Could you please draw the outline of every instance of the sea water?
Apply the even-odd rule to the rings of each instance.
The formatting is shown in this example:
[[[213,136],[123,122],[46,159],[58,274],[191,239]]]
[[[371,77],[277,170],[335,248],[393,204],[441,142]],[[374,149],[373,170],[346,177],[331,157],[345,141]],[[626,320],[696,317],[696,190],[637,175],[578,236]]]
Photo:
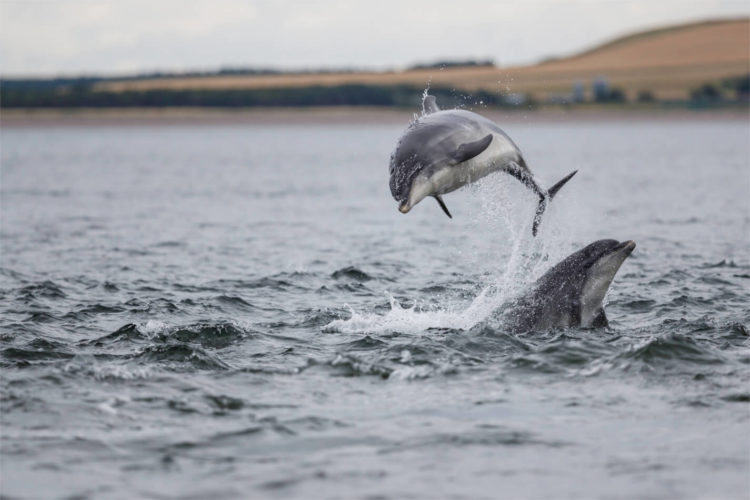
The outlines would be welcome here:
[[[535,196],[509,175],[495,174],[444,198],[455,218],[450,220],[430,198],[401,215],[388,190],[388,157],[406,123],[170,125],[3,128],[2,132],[0,305],[2,428],[1,492],[10,498],[745,498],[750,490],[750,205],[750,131],[745,117],[611,118],[501,121],[544,186],[577,168],[579,172],[551,203],[537,239],[530,236]],[[506,331],[493,312],[567,254],[599,238],[634,239],[639,246],[618,272],[607,299],[608,328],[556,330],[519,335]]]

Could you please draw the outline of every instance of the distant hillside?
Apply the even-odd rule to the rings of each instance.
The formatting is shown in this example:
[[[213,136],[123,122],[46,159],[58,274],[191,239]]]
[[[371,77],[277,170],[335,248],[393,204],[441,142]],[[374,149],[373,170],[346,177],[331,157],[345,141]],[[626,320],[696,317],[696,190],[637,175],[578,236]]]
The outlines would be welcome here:
[[[720,27],[722,30],[727,29],[729,24],[733,24],[734,28],[741,27],[744,20],[740,19],[722,19],[720,20],[711,20],[663,27],[644,31],[619,37],[574,55],[569,58],[578,58],[625,45],[634,42],[639,42],[663,35],[668,35],[679,34],[683,36],[686,34],[690,34],[692,29],[699,28],[704,33],[703,28]],[[672,42],[673,47],[679,45]]]
[[[112,91],[141,91],[157,89],[263,89],[287,87],[334,86],[353,84],[366,85],[409,85],[423,88],[429,80],[433,86],[447,87],[468,91],[482,90],[499,93],[530,93],[539,98],[571,91],[574,82],[582,82],[588,94],[593,78],[605,77],[610,85],[622,88],[631,99],[640,91],[648,90],[658,99],[685,99],[693,89],[706,82],[717,82],[723,78],[750,73],[750,18],[701,22],[646,31],[619,38],[578,54],[530,66],[499,68],[491,65],[462,67],[448,67],[444,69],[422,68],[398,72],[363,72],[300,74],[225,75],[142,79],[101,82],[94,89]]]
[[[516,107],[543,104],[654,102],[667,106],[731,106],[750,103],[750,18],[696,23],[641,32],[616,39],[572,56],[549,60],[530,66],[498,68],[489,61],[448,61],[416,66],[404,71],[375,72],[327,71],[283,72],[271,69],[231,68],[212,73],[154,74],[124,78],[90,77],[46,79],[4,79],[0,81],[0,108],[110,108],[209,107],[220,108],[342,106],[416,107],[427,84],[443,106],[470,105],[480,102],[488,106]]]
[[[746,74],[750,71],[750,20],[740,20],[704,22],[643,32],[617,39],[595,48],[573,56],[529,67],[516,69],[517,84],[526,86],[531,90],[540,89],[554,81],[559,83],[558,89],[574,78],[587,80],[600,75],[606,76],[612,85],[621,87],[631,94],[641,89],[648,89],[661,98],[684,98],[689,91],[705,82],[716,82],[727,77]]]

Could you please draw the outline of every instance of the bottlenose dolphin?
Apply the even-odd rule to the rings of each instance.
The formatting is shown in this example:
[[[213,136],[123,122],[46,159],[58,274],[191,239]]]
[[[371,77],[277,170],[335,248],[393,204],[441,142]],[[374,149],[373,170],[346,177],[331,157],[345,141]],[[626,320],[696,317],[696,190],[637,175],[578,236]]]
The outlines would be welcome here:
[[[572,327],[597,328],[607,326],[608,322],[602,303],[606,293],[622,263],[632,252],[636,246],[634,241],[620,242],[608,239],[594,242],[572,254],[553,267],[534,283],[528,292],[511,302],[503,314],[505,326],[514,331],[533,331]]]
[[[452,217],[441,196],[496,171],[504,171],[517,178],[540,197],[532,228],[532,233],[536,235],[541,218],[549,202],[559,190],[577,171],[572,172],[548,190],[540,186],[527,166],[518,147],[495,123],[475,113],[464,110],[440,110],[433,95],[425,95],[423,99],[423,114],[409,126],[400,139],[390,159],[390,190],[402,213],[406,213],[426,196],[433,196],[448,217]]]

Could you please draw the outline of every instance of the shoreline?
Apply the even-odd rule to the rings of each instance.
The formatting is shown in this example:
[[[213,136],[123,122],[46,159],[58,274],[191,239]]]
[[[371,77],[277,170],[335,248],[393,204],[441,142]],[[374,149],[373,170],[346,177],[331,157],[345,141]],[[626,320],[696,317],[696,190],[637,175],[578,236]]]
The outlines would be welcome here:
[[[402,125],[411,121],[417,111],[400,108],[356,107],[344,107],[224,108],[171,108],[88,108],[66,109],[7,109],[0,111],[0,128],[56,127],[79,126],[192,126],[215,125],[312,125],[316,124],[345,125],[369,124],[388,125]],[[554,108],[504,110],[488,108],[473,110],[498,122],[545,122],[639,120],[651,121],[698,120],[750,120],[750,112],[747,107],[726,109],[703,109],[609,108],[603,107],[581,108]]]

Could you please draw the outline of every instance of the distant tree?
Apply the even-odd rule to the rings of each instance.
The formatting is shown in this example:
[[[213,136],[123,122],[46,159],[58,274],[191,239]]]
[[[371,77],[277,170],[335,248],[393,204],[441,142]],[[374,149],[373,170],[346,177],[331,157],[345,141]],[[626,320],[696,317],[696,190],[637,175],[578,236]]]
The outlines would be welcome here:
[[[721,83],[722,87],[731,91],[734,91],[736,95],[736,99],[742,101],[747,101],[750,97],[750,74],[727,78],[723,79]]]
[[[608,102],[619,103],[626,102],[627,98],[625,92],[620,88],[615,87],[610,90],[609,98]]]
[[[627,101],[626,95],[622,89],[614,87],[616,88],[611,88],[605,93],[600,93],[595,96],[595,101],[599,103],[622,103]]]
[[[438,69],[464,67],[492,67],[495,65],[493,60],[488,59],[486,60],[449,60],[437,61],[433,63],[414,65],[408,68],[409,70],[430,69]]]
[[[422,89],[406,85],[381,86],[353,84],[334,86],[319,86],[254,89],[190,89],[178,90],[158,89],[143,91],[101,92],[92,90],[89,84],[75,84],[56,87],[46,87],[0,86],[0,108],[26,108],[125,107],[133,106],[154,107],[184,106],[197,107],[305,106],[418,106]],[[446,107],[458,104],[455,90],[434,86],[431,90]],[[478,98],[489,104],[496,104],[497,98],[494,94],[485,93]],[[472,96],[463,96],[464,101]]]
[[[645,90],[643,89],[638,91],[637,96],[637,102],[644,103],[650,103],[655,101],[656,100],[654,94],[649,90]]]
[[[722,96],[721,92],[719,88],[713,84],[709,83],[705,83],[698,88],[691,91],[691,98],[693,101],[708,102],[715,102],[721,100]]]

